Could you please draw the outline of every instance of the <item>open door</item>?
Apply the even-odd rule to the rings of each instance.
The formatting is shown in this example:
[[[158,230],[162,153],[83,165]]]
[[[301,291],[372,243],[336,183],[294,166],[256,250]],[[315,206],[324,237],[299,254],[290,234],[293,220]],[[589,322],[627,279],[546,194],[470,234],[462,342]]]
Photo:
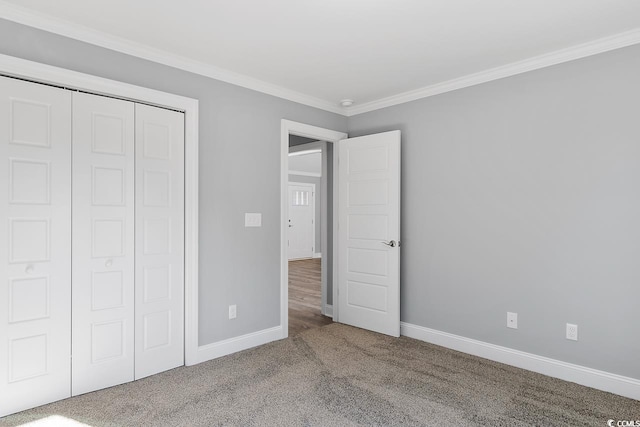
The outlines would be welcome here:
[[[347,324],[396,337],[400,335],[400,137],[400,130],[341,140],[339,145],[338,280],[338,321]]]

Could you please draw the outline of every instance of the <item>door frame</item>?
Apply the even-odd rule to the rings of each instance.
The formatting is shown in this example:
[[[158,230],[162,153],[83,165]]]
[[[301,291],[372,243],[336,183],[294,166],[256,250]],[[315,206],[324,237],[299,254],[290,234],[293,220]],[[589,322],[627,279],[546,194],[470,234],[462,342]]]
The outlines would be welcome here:
[[[332,285],[333,297],[333,321],[339,321],[337,314],[337,288],[338,284],[337,271],[338,250],[337,241],[337,225],[336,221],[338,212],[337,194],[338,184],[338,149],[337,142],[348,137],[347,133],[327,129],[293,121],[282,119],[281,124],[281,219],[281,256],[281,279],[280,302],[282,338],[288,338],[288,265],[287,244],[288,222],[288,184],[289,164],[288,160],[289,148],[289,135],[295,135],[327,142],[334,144],[333,155],[333,184],[330,190],[333,195],[333,208],[332,213],[334,220],[334,224],[332,232],[333,238],[332,252],[333,268],[331,274],[333,280]],[[322,235],[323,250],[326,254],[326,231]],[[327,295],[323,295],[323,302]]]
[[[185,300],[184,331],[185,366],[193,365],[203,361],[199,356],[198,329],[198,174],[199,157],[198,150],[199,139],[198,132],[199,102],[195,99],[69,70],[40,63],[0,54],[0,75],[46,84],[72,90],[76,90],[123,99],[184,112],[185,120],[185,183],[184,196],[185,200],[184,283]]]
[[[329,217],[328,206],[328,158],[327,141],[317,141],[289,147],[289,153],[293,153],[301,151],[320,149],[322,154],[322,160],[320,178],[320,196],[321,212],[320,217],[321,235],[320,239],[321,245],[324,251],[325,261],[329,255],[328,244],[328,221]],[[333,317],[333,306],[327,305],[328,270],[328,262],[321,262],[321,313],[326,316]],[[289,174],[304,176],[297,172],[289,170]]]
[[[317,219],[315,214],[316,204],[316,184],[312,183],[308,183],[292,181],[289,181],[289,186],[294,185],[294,186],[311,187],[312,194],[311,198],[311,202],[312,218],[313,219],[312,226],[311,240],[312,246],[312,259],[315,255],[316,243],[315,228],[316,230],[316,221]],[[288,203],[288,209],[292,206]]]

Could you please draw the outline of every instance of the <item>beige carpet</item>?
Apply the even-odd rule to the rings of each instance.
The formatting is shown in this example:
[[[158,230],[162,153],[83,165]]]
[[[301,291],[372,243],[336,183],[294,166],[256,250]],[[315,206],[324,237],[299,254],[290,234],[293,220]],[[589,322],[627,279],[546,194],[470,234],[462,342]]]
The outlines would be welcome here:
[[[586,426],[607,426],[607,420],[640,420],[640,402],[558,380],[403,337],[396,339],[338,324],[333,324],[303,333],[294,337],[191,367],[183,367],[135,382],[66,400],[0,419],[1,426],[14,426],[52,416],[50,425],[61,425],[66,418],[93,426],[205,426],[228,425],[257,426],[348,426],[352,425],[411,426],[527,426],[531,425]]]

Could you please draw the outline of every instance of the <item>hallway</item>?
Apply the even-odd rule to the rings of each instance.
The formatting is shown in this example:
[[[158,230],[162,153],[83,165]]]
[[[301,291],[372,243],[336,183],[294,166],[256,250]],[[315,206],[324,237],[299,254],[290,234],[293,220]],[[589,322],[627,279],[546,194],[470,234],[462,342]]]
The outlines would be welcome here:
[[[321,314],[321,259],[309,259],[289,261],[289,337],[294,336],[306,330],[323,326],[332,323],[332,319]]]

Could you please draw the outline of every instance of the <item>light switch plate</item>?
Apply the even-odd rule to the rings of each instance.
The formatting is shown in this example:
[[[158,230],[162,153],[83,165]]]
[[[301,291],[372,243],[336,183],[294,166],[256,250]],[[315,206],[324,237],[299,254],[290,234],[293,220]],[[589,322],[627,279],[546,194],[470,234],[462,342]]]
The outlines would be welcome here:
[[[262,223],[262,214],[260,213],[245,213],[245,227],[261,227]]]

